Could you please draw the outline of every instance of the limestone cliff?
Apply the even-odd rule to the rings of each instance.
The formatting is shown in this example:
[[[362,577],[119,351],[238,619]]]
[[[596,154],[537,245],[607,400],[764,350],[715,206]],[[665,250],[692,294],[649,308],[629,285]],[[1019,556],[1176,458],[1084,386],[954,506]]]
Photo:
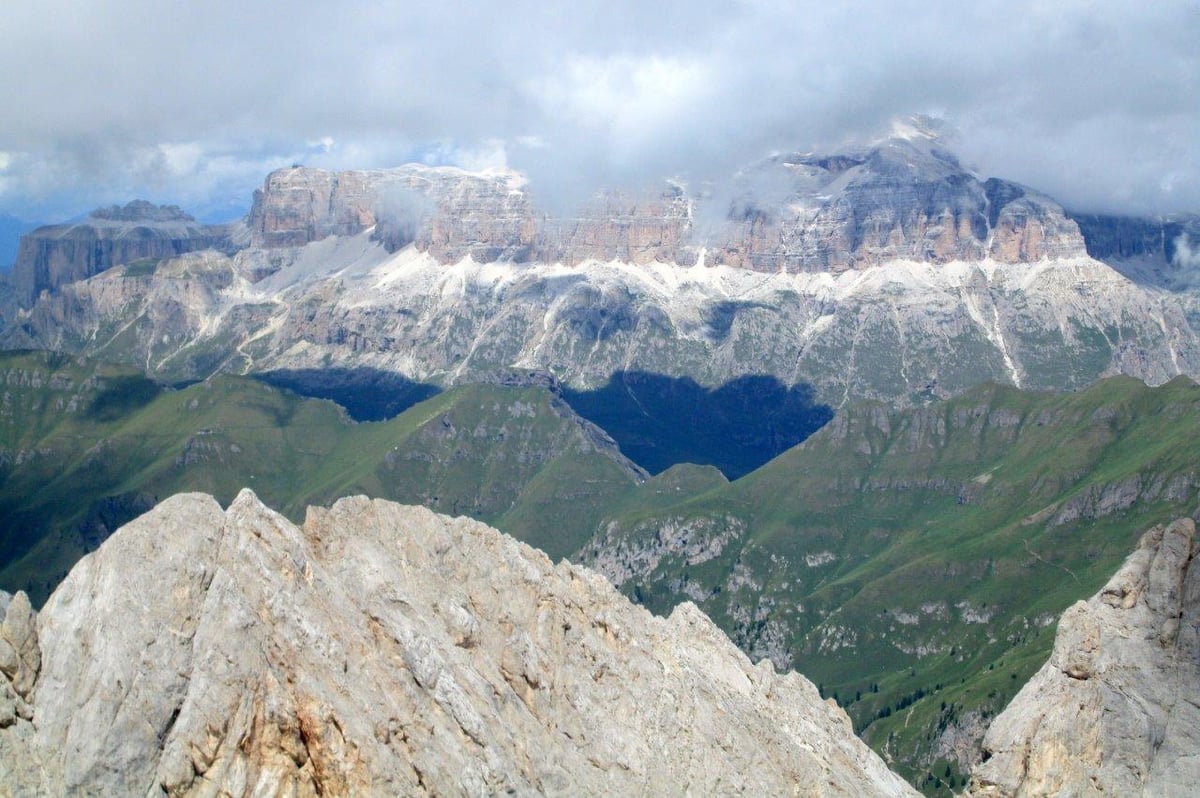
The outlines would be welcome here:
[[[35,619],[21,593],[11,600],[0,633],[0,793],[145,795],[640,794],[900,795],[913,792],[851,733],[848,718],[802,677],[753,665],[691,604],[662,619],[633,606],[597,574],[548,558],[476,522],[363,498],[342,499],[329,510],[312,509],[302,530],[271,511],[245,490],[225,513],[206,495],[179,495],[124,528],[77,565]]]
[[[747,168],[724,187],[672,185],[648,194],[607,193],[564,215],[546,216],[521,175],[509,170],[468,171],[419,165],[373,171],[333,172],[295,166],[268,175],[245,222],[230,230],[228,252],[190,253],[170,261],[107,267],[135,252],[94,258],[55,243],[67,266],[34,270],[35,257],[22,272],[26,295],[52,285],[24,310],[8,307],[0,290],[0,347],[54,349],[136,363],[163,380],[196,380],[218,371],[316,370],[331,367],[385,371],[415,381],[449,385],[512,366],[549,370],[575,389],[602,385],[617,372],[644,371],[716,385],[757,373],[811,386],[820,401],[836,405],[859,399],[914,402],[953,395],[989,379],[1034,389],[1072,390],[1118,372],[1158,385],[1181,373],[1200,378],[1200,228],[1076,221],[1048,198],[1020,185],[974,175],[933,139],[914,134],[838,155],[782,154]],[[113,218],[103,223],[129,232],[185,223],[172,217],[137,222]],[[204,246],[201,238],[165,239],[161,246]],[[1087,252],[1118,254],[1102,264]]]
[[[736,196],[712,257],[718,262],[759,271],[840,271],[865,268],[896,260],[939,263],[990,259],[1005,263],[1025,263],[1084,254],[1084,243],[1077,226],[1053,200],[1032,190],[999,179],[980,180],[932,140],[893,138],[867,150],[839,156],[789,155],[775,157],[738,176],[743,191]]]
[[[984,760],[973,773],[969,793],[976,796],[1093,795],[1193,796],[1200,779],[1200,586],[1200,567],[1194,566],[1197,547],[1195,522],[1186,519],[1147,531],[1137,549],[1099,594],[1070,608],[1061,619],[1051,658],[991,726],[984,740]]]
[[[1006,263],[1023,263],[1086,254],[1078,226],[1049,198],[1011,182],[979,179],[933,140],[893,138],[867,149],[837,156],[779,155],[743,170],[732,180],[733,192],[690,191],[674,183],[661,193],[636,196],[613,192],[596,198],[565,218],[544,215],[518,173],[502,170],[477,173],[412,165],[389,170],[337,172],[298,167],[272,172],[257,195],[248,222],[256,247],[298,246],[331,235],[351,235],[377,225],[376,236],[394,250],[411,242],[443,263],[454,263],[469,255],[478,263],[500,261],[576,264],[591,260],[646,264],[654,262],[692,264],[704,253],[707,262],[764,272],[834,272],[864,268],[899,259],[933,263],[990,259]]]
[[[662,197],[639,199],[616,193],[589,202],[578,215],[551,219],[538,212],[520,174],[505,169],[473,173],[454,168],[410,165],[388,170],[334,172],[297,166],[270,174],[257,193],[248,220],[254,246],[265,248],[295,247],[333,235],[353,235],[375,227],[375,237],[393,251],[412,243],[444,264],[456,263],[469,255],[477,264],[499,261],[579,263],[591,259],[642,263],[679,260],[687,229],[688,202],[679,189],[666,192]]]
[[[16,262],[13,268],[12,283],[19,302],[28,307],[43,289],[55,289],[65,284],[90,277],[113,266],[143,259],[157,260],[199,250],[214,248],[232,251],[235,247],[236,225],[203,225],[176,206],[158,206],[136,199],[125,206],[98,209],[81,223],[44,226],[22,237]]]
[[[267,249],[298,246],[333,235],[353,235],[375,227],[377,238],[394,250],[414,242],[445,262],[455,262],[469,255],[479,262],[512,259],[527,251],[534,239],[534,217],[518,173],[500,170],[475,174],[451,167],[436,168],[410,165],[387,170],[332,172],[299,166],[275,171],[267,177],[261,190],[255,192],[254,202],[247,220],[253,246]]]

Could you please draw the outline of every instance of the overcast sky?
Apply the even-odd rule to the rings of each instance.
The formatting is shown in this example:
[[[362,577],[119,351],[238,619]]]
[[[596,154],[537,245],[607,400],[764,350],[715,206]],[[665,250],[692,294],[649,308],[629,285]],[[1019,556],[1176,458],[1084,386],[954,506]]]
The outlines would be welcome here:
[[[0,33],[0,211],[47,221],[135,197],[176,202],[210,217],[243,211],[268,170],[295,162],[337,168],[392,166],[414,159],[476,167],[505,164],[529,172],[535,193],[566,200],[608,184],[634,185],[665,176],[711,180],[778,149],[825,150],[881,136],[895,117],[921,112],[943,118],[958,130],[956,150],[980,174],[1008,177],[1046,191],[1070,207],[1129,212],[1200,210],[1200,1],[1047,0],[788,3],[771,0],[508,2],[260,2],[256,0],[5,0]]]

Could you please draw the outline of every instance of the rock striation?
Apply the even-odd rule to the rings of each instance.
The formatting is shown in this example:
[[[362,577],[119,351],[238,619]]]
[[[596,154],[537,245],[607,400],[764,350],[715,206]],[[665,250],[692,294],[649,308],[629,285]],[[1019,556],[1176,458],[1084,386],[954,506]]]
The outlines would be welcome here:
[[[1200,294],[1166,292],[1137,285],[1104,264],[1086,258],[1023,264],[891,264],[839,274],[762,274],[741,268],[592,262],[579,266],[464,262],[449,267],[410,247],[391,254],[367,232],[351,237],[330,237],[296,249],[244,249],[231,258],[211,251],[163,262],[149,275],[123,266],[47,294],[0,332],[0,348],[45,349],[103,357],[146,368],[163,381],[198,380],[222,370],[238,373],[335,367],[384,371],[417,382],[454,385],[512,367],[549,371],[571,389],[603,386],[617,372],[642,371],[718,386],[749,375],[774,375],[787,384],[807,383],[818,401],[835,406],[861,398],[907,403],[954,395],[991,379],[1034,390],[1080,389],[1109,374],[1128,374],[1156,386],[1180,374],[1200,377]]]
[[[1052,656],[991,726],[984,740],[984,760],[972,773],[970,796],[1093,795],[1194,796],[1200,772],[1200,567],[1195,566],[1197,547],[1195,522],[1184,519],[1148,531],[1120,570],[1096,596],[1073,605],[1061,618]]]
[[[735,197],[712,258],[718,262],[759,271],[811,272],[862,269],[897,260],[937,263],[991,260],[1004,263],[1021,263],[1082,255],[1085,245],[1076,223],[1051,199],[1022,186],[994,178],[982,180],[964,168],[951,153],[938,146],[935,139],[891,138],[868,150],[836,156],[801,154],[777,156],[738,176],[744,190]]]
[[[392,251],[411,243],[447,265],[470,255],[477,263],[500,261],[576,264],[591,260],[646,264],[657,262],[693,265],[703,252],[706,262],[763,272],[835,272],[865,268],[900,259],[933,263],[985,260],[1015,264],[1086,253],[1078,225],[1051,199],[1021,186],[997,179],[980,180],[930,137],[894,138],[852,154],[776,156],[742,171],[734,179],[732,193],[702,189],[694,193],[677,183],[658,193],[636,196],[617,192],[601,195],[568,217],[552,218],[539,211],[520,174],[503,169],[474,174],[453,168],[410,165],[391,170],[332,172],[298,166],[269,174],[247,220],[255,247],[295,247],[332,235],[352,235],[377,226],[377,235]]]
[[[378,238],[394,250],[415,242],[445,262],[455,262],[469,255],[479,262],[512,259],[530,247],[534,237],[533,216],[520,174],[502,169],[473,174],[456,168],[412,165],[386,170],[333,172],[297,166],[272,172],[256,195],[247,221],[252,246],[268,249],[299,246],[334,235],[351,236],[375,227]]]
[[[428,167],[412,164],[389,170],[333,172],[296,166],[271,173],[255,196],[248,220],[252,245],[265,248],[296,247],[334,235],[354,235],[374,228],[375,236],[393,252],[411,243],[443,264],[457,263],[468,256],[478,264],[500,261],[580,263],[587,260],[618,260],[631,263],[670,262],[688,258],[683,249],[688,228],[689,201],[677,186],[657,197],[637,198],[618,193],[602,196],[587,204],[578,215],[551,219],[538,211],[520,173],[497,169],[474,173],[450,167]]]
[[[114,206],[93,211],[83,222],[41,227],[22,237],[12,275],[12,283],[19,302],[28,307],[40,292],[90,277],[113,266],[143,259],[159,260],[189,252],[213,248],[230,252],[237,248],[237,225],[203,225],[176,206],[158,206],[136,199],[124,206]]]
[[[632,605],[595,573],[549,559],[479,523],[360,497],[312,511],[299,529],[243,491],[227,512],[203,494],[178,495],[124,528],[77,565],[35,619],[22,593],[10,600],[0,632],[0,670],[6,703],[0,705],[0,784],[11,794],[328,795],[408,794],[676,794],[902,795],[913,792],[853,735],[847,717],[801,676],[750,663],[693,605],[684,604],[665,620]]]

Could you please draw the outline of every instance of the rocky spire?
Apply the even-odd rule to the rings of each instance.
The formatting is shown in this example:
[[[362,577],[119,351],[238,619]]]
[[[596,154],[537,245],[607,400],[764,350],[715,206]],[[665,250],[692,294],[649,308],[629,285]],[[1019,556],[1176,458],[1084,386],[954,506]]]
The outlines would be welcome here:
[[[1193,795],[1200,780],[1200,583],[1200,567],[1194,566],[1197,547],[1195,522],[1187,518],[1149,531],[1120,570],[1094,598],[1076,603],[1061,617],[1052,657],[992,725],[984,740],[985,759],[973,773],[969,794],[979,796],[1070,795]]]

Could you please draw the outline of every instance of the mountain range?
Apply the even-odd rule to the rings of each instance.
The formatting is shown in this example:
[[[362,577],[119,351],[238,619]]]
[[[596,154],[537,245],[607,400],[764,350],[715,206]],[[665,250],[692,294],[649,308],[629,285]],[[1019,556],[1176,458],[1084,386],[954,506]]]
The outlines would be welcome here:
[[[195,225],[180,211],[136,204],[106,211],[70,228],[44,228],[27,236],[12,276],[0,345],[95,355],[136,365],[162,381],[194,380],[219,372],[368,370],[444,387],[510,367],[547,370],[572,389],[597,389],[622,372],[691,379],[712,389],[740,377],[765,374],[812,390],[815,400],[836,407],[861,398],[906,403],[951,396],[989,379],[1032,389],[1070,390],[1119,372],[1157,385],[1179,374],[1200,375],[1196,248],[1200,246],[1200,218],[1127,219],[1069,214],[1047,197],[1015,184],[976,176],[930,138],[914,136],[835,156],[781,155],[745,168],[720,195],[676,185],[652,195],[606,194],[567,218],[541,214],[523,177],[511,171],[472,173],[446,167],[334,173],[297,166],[270,174],[245,221],[225,226]]]
[[[1010,790],[1008,775],[986,776],[984,758],[1021,750],[1017,730],[988,748],[981,741],[996,716],[1051,655],[1053,622],[1075,602],[1099,590],[1137,543],[1138,531],[1197,513],[1200,479],[1194,456],[1200,422],[1200,217],[1128,218],[1070,212],[1034,189],[972,173],[933,135],[923,130],[835,154],[784,153],[745,167],[723,187],[667,182],[661,191],[607,193],[568,213],[546,214],[521,174],[422,166],[337,173],[297,166],[269,174],[244,221],[204,226],[179,208],[136,201],[26,234],[0,297],[0,422],[0,590],[23,590],[37,607],[116,529],[180,491],[205,491],[227,506],[248,486],[297,525],[308,508],[359,493],[479,519],[547,553],[594,569],[635,602],[663,616],[692,601],[751,658],[806,673],[895,771],[930,795],[971,787]]]

